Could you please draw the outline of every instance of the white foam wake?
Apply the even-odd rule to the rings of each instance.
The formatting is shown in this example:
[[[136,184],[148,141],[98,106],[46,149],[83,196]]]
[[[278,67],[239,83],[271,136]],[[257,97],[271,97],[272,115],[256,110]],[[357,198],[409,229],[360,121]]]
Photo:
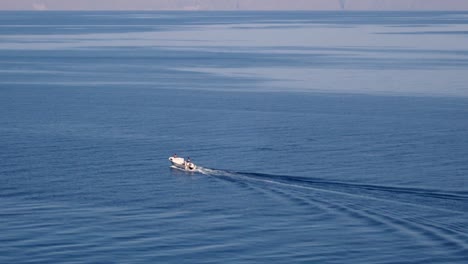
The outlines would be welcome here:
[[[196,172],[206,175],[227,176],[235,176],[236,174],[221,170],[217,170],[208,168],[200,167],[201,166],[197,167]]]

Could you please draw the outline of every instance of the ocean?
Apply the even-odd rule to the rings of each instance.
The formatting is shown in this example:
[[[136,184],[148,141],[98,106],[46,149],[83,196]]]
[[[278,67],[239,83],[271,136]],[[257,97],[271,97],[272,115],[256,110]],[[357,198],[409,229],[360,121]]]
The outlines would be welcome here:
[[[468,12],[0,12],[0,263],[468,263]],[[169,157],[175,154],[189,158],[200,167],[193,173],[170,168]]]

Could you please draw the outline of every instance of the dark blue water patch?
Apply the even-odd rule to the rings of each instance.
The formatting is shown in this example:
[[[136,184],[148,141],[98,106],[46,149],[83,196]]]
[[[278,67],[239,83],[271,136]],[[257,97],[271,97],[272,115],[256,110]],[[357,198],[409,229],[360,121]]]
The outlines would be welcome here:
[[[34,58],[40,63],[47,62],[53,64],[58,62],[72,64],[82,64],[91,63],[96,66],[103,64],[115,63],[123,65],[127,64],[130,65],[134,64],[138,65],[145,64],[149,66],[157,66],[166,68],[177,67],[216,67],[223,63],[225,67],[241,67],[257,65],[261,66],[272,65],[276,65],[289,62],[292,63],[301,56],[299,55],[280,55],[272,56],[269,54],[258,54],[252,59],[253,53],[208,51],[199,51],[171,50],[155,48],[137,48],[131,47],[118,49],[105,47],[97,49],[68,50],[46,51],[39,51],[27,52],[18,50],[14,51],[2,52],[2,56],[7,60],[14,56],[16,64],[26,61],[34,63]]]
[[[134,17],[135,13],[113,12],[79,12],[55,11],[42,13],[34,12],[2,12],[2,16],[0,23],[3,26],[0,31],[1,34],[10,35],[42,35],[61,34],[65,35],[82,34],[111,33],[142,32],[154,31],[171,30],[176,26],[180,26],[186,23],[180,24],[180,16],[169,16],[162,14],[160,16],[156,14],[154,19],[139,19],[138,16]]]
[[[76,43],[76,41],[74,40],[63,40],[41,39],[34,39],[36,40],[28,39],[15,39],[9,38],[11,39],[4,39],[0,40],[1,43],[14,43],[19,44],[17,43],[24,44],[37,44],[39,45],[44,44],[48,44],[67,43]]]
[[[466,170],[466,99],[448,98],[387,97],[351,95],[271,93],[234,93],[124,87],[93,88],[89,87],[2,87],[1,108],[0,126],[2,183],[0,187],[2,262],[28,262],[30,258],[47,262],[79,260],[109,261],[109,255],[122,254],[119,259],[152,263],[155,259],[178,263],[188,259],[209,263],[219,261],[219,253],[232,256],[232,263],[268,260],[272,262],[295,261],[345,261],[349,259],[382,263],[402,258],[423,262],[427,258],[463,263],[466,256],[466,189],[462,185]],[[221,172],[238,171],[234,176],[175,173],[169,169],[167,157],[175,152],[191,156],[198,164],[211,168],[226,168]],[[359,250],[361,246],[378,251],[379,255]],[[406,152],[411,154],[402,159],[397,154]],[[454,142],[435,143],[448,138]],[[417,172],[427,164],[426,172]],[[437,246],[441,251],[426,250]],[[385,155],[397,153],[392,159]],[[340,251],[343,257],[333,257]]]

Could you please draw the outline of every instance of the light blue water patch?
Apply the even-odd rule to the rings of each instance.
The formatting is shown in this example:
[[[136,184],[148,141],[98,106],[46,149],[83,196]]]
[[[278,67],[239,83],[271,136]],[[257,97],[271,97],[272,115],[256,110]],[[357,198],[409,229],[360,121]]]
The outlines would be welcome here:
[[[111,85],[128,84],[148,86],[154,84],[156,78],[161,86],[171,87],[169,82],[178,80],[177,89],[200,83],[208,90],[224,90],[223,83],[235,85],[231,90],[302,91],[432,96],[468,96],[466,73],[468,40],[459,32],[467,32],[466,14],[457,12],[414,13],[400,12],[375,13],[297,12],[188,13],[164,12],[121,13],[118,17],[112,12],[55,13],[46,20],[34,23],[42,14],[26,12],[6,12],[2,18],[0,50],[2,57],[0,75],[3,84],[40,84],[43,79],[52,84]],[[30,70],[37,72],[38,67],[45,70],[54,69],[48,75],[46,71],[24,79],[24,73]],[[54,31],[63,26],[81,28],[77,30]],[[192,78],[177,78],[178,74],[190,74]],[[59,76],[53,72],[58,68],[64,73]],[[203,82],[209,76],[212,81]]]

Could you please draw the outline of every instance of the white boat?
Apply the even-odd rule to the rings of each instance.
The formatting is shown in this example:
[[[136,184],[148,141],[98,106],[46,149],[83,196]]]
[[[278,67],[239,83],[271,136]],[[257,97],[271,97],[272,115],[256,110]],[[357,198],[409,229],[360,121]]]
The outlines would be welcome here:
[[[169,157],[169,161],[170,161],[173,167],[181,169],[188,171],[195,171],[197,168],[197,166],[189,160],[185,160],[184,158],[175,156],[171,156],[173,157]]]

